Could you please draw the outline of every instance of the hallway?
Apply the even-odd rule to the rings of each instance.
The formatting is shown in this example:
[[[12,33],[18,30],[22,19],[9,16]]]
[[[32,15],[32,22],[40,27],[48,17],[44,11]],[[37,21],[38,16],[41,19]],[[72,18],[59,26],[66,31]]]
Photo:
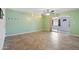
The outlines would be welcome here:
[[[78,50],[79,48],[79,37],[75,37],[67,34],[62,33],[50,32],[32,32],[34,33],[29,33],[13,36],[6,37],[5,43],[4,44],[4,48],[2,49],[7,50]]]

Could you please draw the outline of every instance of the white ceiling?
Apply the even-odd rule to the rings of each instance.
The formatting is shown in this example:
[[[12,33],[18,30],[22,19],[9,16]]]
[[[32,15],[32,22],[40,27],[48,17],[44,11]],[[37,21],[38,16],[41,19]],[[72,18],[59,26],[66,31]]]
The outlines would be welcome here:
[[[10,9],[22,12],[37,12],[42,13],[43,11],[48,9],[48,8],[10,8]],[[74,10],[78,8],[49,8],[50,9],[48,10],[53,10],[57,13],[59,13],[67,11]]]

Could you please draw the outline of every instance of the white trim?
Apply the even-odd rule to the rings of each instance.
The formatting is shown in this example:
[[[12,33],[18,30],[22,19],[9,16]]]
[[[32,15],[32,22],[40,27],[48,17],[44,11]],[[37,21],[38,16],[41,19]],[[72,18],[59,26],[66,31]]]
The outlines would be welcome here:
[[[69,34],[73,36],[79,37],[79,35],[75,34]]]
[[[5,37],[10,36],[18,35],[27,33],[38,32],[43,30],[37,30],[35,31],[25,32],[14,34],[5,36]],[[68,33],[70,35],[74,36],[79,37],[79,35]]]
[[[6,36],[6,37],[9,36],[19,35],[27,33],[38,32],[42,30],[36,30],[36,31],[24,32],[15,34],[7,35]]]

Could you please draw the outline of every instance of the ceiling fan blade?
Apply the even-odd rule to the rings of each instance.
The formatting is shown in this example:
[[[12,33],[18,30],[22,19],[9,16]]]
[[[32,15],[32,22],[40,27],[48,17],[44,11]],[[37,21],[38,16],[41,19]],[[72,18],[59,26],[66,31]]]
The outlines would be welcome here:
[[[47,13],[49,13],[49,9],[47,9]]]

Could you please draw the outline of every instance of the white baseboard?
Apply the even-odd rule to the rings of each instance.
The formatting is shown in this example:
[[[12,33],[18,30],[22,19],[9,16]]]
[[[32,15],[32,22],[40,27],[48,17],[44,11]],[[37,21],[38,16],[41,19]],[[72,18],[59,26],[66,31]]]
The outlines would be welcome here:
[[[8,35],[5,37],[10,36],[19,35],[27,33],[38,32],[42,30],[37,30],[35,31],[25,32],[14,34]]]
[[[79,35],[75,34],[69,34],[73,36],[79,37]]]
[[[36,31],[25,32],[14,34],[8,35],[4,37],[11,36],[18,35],[27,33],[38,32],[43,30],[34,30]],[[69,33],[69,35],[70,35],[74,36],[79,37],[79,35]]]

